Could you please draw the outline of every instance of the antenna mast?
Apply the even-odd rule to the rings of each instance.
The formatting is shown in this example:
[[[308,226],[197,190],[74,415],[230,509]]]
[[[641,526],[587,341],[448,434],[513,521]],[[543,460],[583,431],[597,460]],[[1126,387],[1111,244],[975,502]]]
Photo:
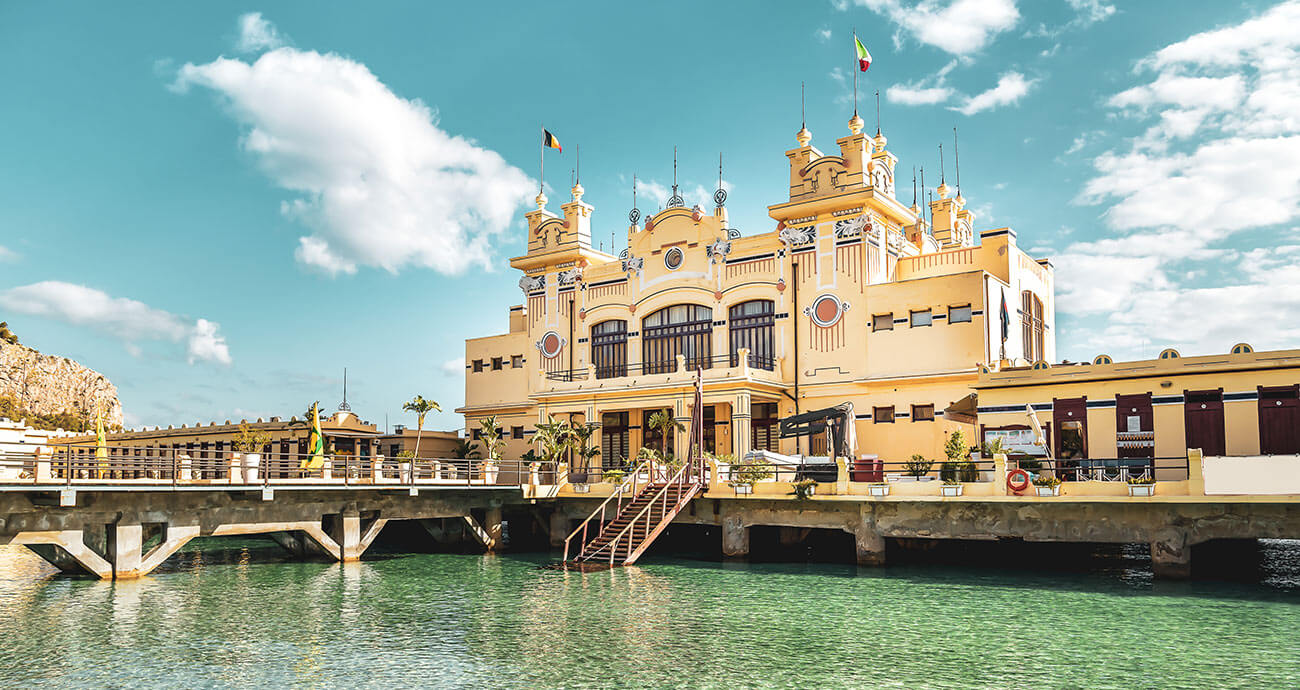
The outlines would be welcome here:
[[[960,184],[960,173],[959,160],[958,143],[957,128],[953,127],[954,137],[954,153],[956,173],[956,178],[957,196],[961,197]]]

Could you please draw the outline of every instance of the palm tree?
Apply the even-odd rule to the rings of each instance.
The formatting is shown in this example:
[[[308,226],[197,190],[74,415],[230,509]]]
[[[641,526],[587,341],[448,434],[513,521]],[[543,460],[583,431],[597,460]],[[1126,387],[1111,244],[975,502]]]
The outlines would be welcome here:
[[[568,439],[571,428],[567,422],[557,421],[553,415],[548,415],[548,422],[537,424],[533,442],[539,446],[542,461],[548,463],[556,462],[560,456],[568,446]]]
[[[572,470],[577,471],[580,466],[584,481],[591,466],[591,461],[601,454],[600,448],[591,447],[590,443],[596,429],[600,427],[600,423],[590,423],[586,424],[571,426],[568,436],[568,445],[573,450],[574,458],[574,466]]]
[[[417,414],[417,438],[414,457],[418,458],[418,452],[422,435],[422,430],[426,415],[432,411],[441,411],[440,405],[434,401],[425,399],[420,395],[416,395],[412,400],[404,404],[402,410],[409,412],[413,412]]]
[[[668,450],[671,438],[670,434],[679,430],[685,430],[685,426],[676,421],[672,413],[671,409],[664,409],[652,414],[647,422],[648,426],[652,429],[657,430],[660,434],[662,442],[662,450],[665,457],[670,455]]]
[[[480,420],[480,438],[484,445],[487,455],[487,459],[491,462],[499,462],[500,458],[500,450],[504,443],[501,439],[501,430],[498,426],[497,416],[491,415]]]
[[[452,451],[452,457],[459,459],[477,458],[479,453],[476,444],[466,439],[458,439]]]

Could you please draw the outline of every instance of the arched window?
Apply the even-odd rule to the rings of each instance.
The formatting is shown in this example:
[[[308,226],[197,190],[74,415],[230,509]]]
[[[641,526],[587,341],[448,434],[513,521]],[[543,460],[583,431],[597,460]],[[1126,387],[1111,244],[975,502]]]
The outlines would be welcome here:
[[[749,351],[749,366],[769,370],[774,370],[774,302],[769,300],[753,300],[734,305],[729,308],[729,327],[731,366],[738,366],[739,350],[746,347]]]
[[[594,325],[591,330],[591,361],[596,371],[596,378],[611,378],[627,376],[627,322],[623,320],[609,320]]]
[[[1044,318],[1042,301],[1031,291],[1022,291],[1022,300],[1021,316],[1022,324],[1022,339],[1025,359],[1032,362],[1046,359],[1044,343]]]
[[[642,341],[645,374],[674,372],[678,353],[685,356],[687,370],[711,367],[712,310],[707,307],[689,304],[681,304],[663,308],[649,315],[643,320]]]

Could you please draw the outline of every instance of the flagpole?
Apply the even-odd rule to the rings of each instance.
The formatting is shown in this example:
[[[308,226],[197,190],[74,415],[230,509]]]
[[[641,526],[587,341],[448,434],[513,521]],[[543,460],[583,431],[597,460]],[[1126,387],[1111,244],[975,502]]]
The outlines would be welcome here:
[[[857,92],[858,76],[859,69],[857,69],[857,65],[853,64],[854,86],[854,116],[858,116],[858,96]],[[857,44],[856,29],[855,26],[853,30],[854,40],[853,50],[854,54],[854,63],[857,61]]]
[[[544,161],[545,139],[545,133],[544,122],[541,127],[543,133],[539,148],[539,166],[540,170],[539,175],[539,194],[544,193]]]

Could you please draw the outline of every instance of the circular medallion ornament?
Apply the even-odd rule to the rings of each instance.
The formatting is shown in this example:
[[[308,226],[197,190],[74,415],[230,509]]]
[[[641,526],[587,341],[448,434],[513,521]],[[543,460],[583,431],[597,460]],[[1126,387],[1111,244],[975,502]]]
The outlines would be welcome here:
[[[544,334],[538,345],[539,349],[543,355],[548,358],[553,358],[558,355],[564,344],[563,338],[556,331],[551,331]]]
[[[714,202],[719,206],[723,206],[727,198],[727,194],[725,190],[720,188],[715,191],[713,196]]]
[[[633,208],[629,213],[629,220],[632,225],[636,225],[641,217],[641,213],[638,208]]]
[[[833,295],[827,294],[816,298],[811,307],[806,310],[808,314],[817,325],[823,327],[833,326],[839,321],[848,306]]]
[[[666,267],[670,270],[675,270],[681,267],[684,260],[684,255],[682,251],[679,247],[673,247],[666,252],[664,256],[664,262]]]

